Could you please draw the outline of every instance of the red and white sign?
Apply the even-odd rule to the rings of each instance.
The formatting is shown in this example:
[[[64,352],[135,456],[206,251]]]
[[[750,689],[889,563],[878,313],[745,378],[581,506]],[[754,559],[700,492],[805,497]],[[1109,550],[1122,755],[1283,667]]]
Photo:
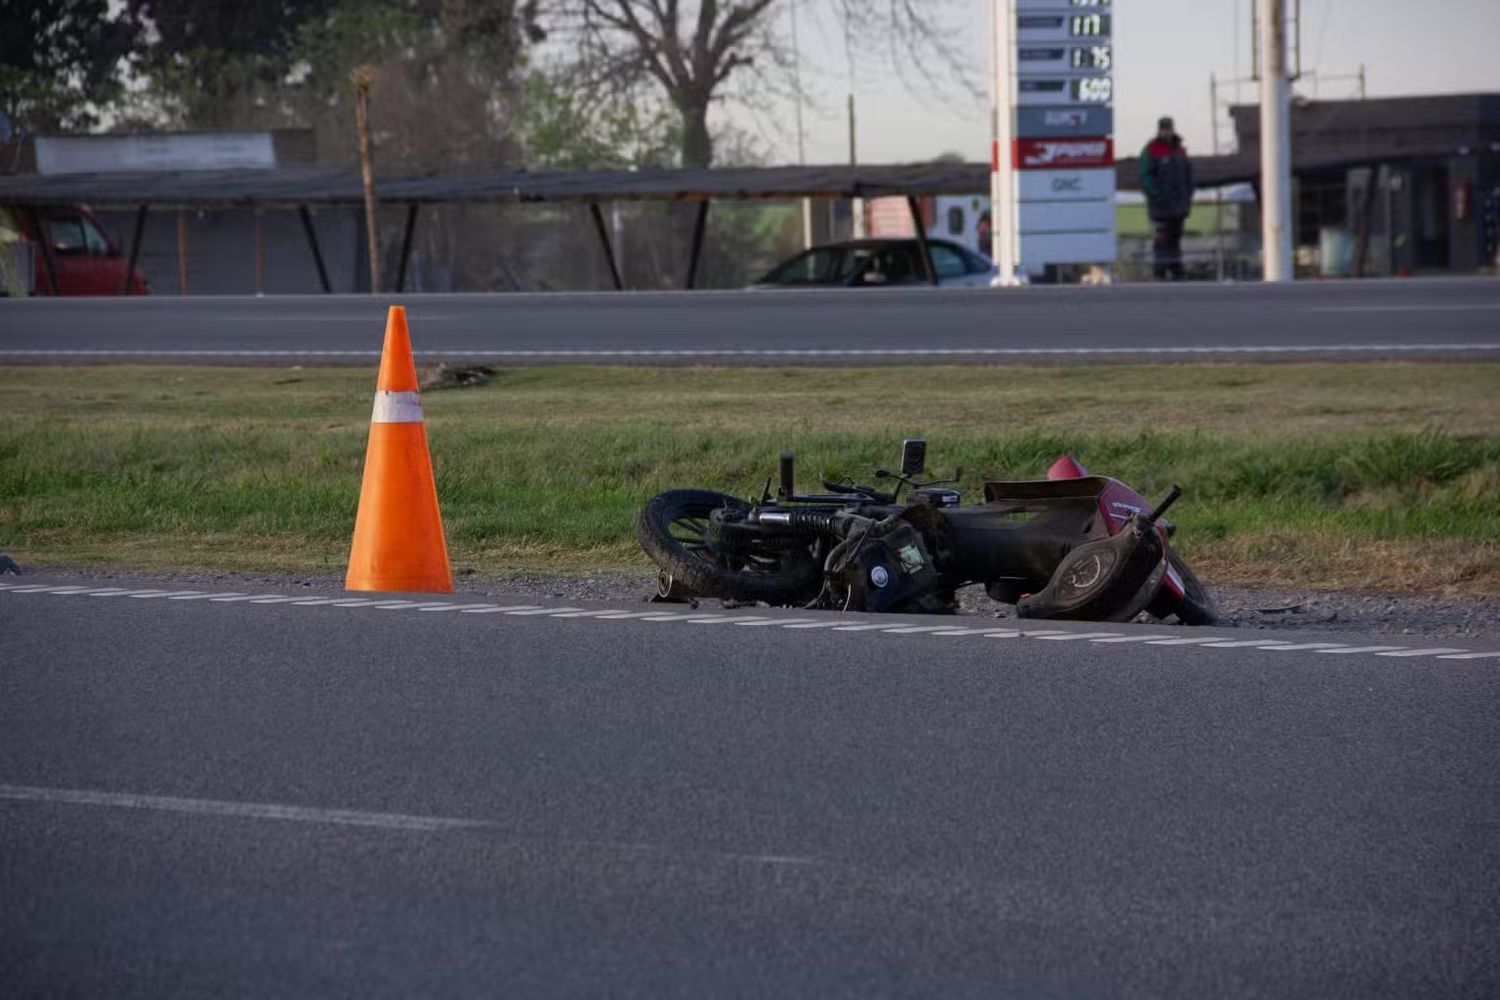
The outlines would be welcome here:
[[[1114,163],[1112,138],[1017,138],[1013,148],[1013,167],[1018,170],[1059,169],[1090,167],[1112,167]]]

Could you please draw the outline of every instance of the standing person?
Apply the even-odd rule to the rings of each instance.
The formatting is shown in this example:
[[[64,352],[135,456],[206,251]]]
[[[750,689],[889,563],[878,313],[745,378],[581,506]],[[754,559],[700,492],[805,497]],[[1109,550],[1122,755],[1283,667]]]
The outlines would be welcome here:
[[[1154,230],[1153,250],[1154,278],[1180,281],[1184,276],[1181,251],[1181,242],[1185,220],[1191,210],[1194,187],[1192,167],[1181,138],[1175,131],[1172,117],[1161,117],[1158,122],[1158,133],[1141,151],[1140,176]]]

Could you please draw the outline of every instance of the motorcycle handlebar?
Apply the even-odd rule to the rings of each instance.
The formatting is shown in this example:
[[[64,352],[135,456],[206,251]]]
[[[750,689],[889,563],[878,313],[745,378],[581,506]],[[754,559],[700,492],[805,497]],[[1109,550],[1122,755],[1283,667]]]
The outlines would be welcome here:
[[[1173,484],[1167,493],[1149,513],[1145,519],[1147,524],[1154,525],[1181,496],[1183,491],[1179,485]]]

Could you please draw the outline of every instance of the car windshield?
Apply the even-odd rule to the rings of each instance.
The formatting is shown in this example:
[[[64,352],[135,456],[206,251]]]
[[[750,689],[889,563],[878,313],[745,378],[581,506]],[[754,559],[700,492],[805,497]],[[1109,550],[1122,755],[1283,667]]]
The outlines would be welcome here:
[[[909,255],[900,247],[878,246],[822,247],[807,251],[775,269],[763,279],[763,284],[794,285],[832,285],[847,284],[854,278],[870,284],[903,283],[914,279]]]

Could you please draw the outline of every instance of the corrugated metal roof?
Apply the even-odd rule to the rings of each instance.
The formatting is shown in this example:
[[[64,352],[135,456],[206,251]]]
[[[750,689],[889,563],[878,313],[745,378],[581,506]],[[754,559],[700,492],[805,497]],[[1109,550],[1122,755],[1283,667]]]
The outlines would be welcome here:
[[[987,164],[921,164],[908,166],[727,168],[702,170],[507,172],[480,175],[415,177],[377,180],[377,195],[385,203],[432,203],[458,201],[533,202],[639,200],[779,199],[806,197],[870,197],[889,194],[965,194],[987,189],[989,181]],[[12,204],[88,203],[94,205],[134,205],[145,203],[167,206],[329,204],[358,203],[362,196],[358,176],[343,171],[302,168],[53,175],[0,176],[0,202]]]

